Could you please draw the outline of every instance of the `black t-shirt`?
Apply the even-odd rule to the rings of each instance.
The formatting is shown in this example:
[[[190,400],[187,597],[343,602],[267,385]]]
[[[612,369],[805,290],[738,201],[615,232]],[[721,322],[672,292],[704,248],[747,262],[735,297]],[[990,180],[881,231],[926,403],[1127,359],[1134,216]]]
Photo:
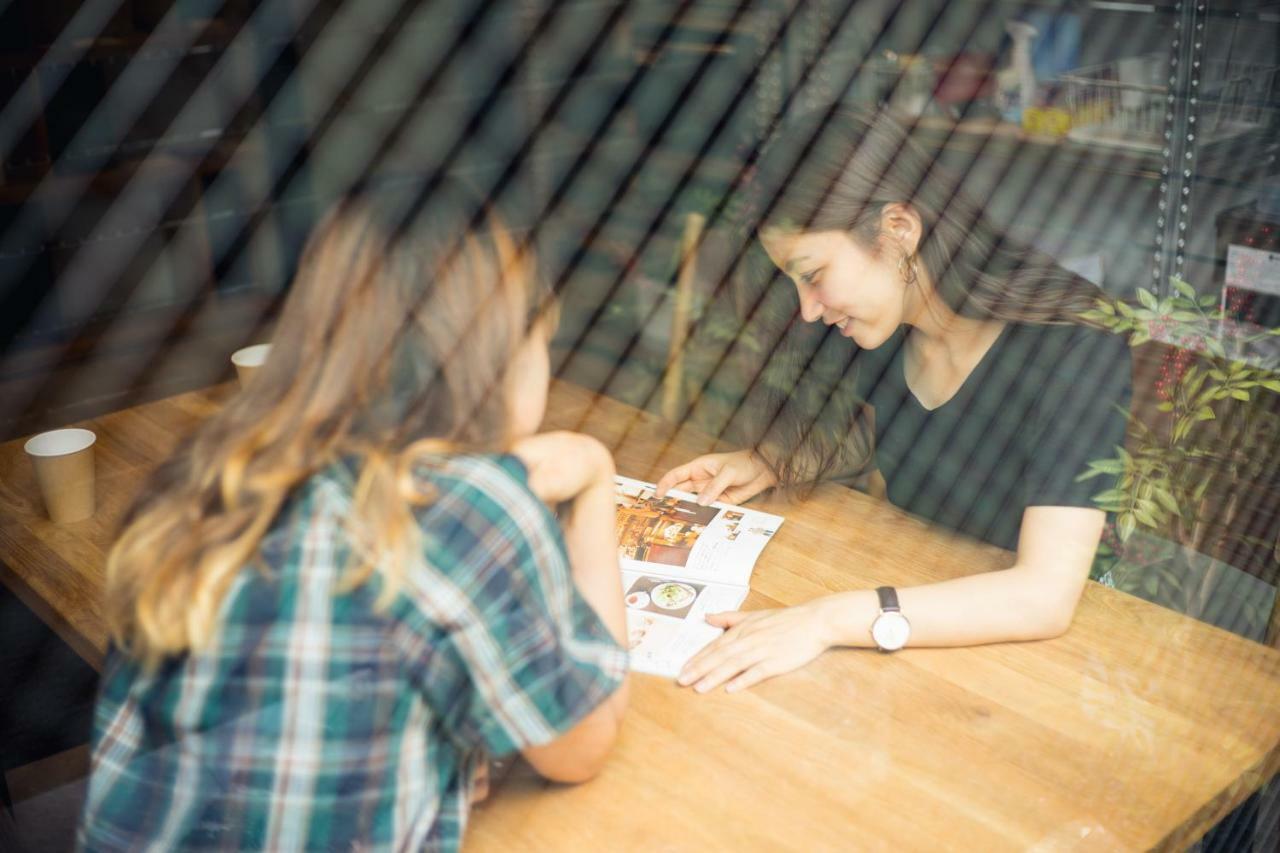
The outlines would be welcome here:
[[[858,353],[858,390],[875,410],[876,464],[885,479],[890,502],[918,516],[1007,549],[1016,549],[1023,512],[1029,506],[1095,506],[1091,496],[1109,487],[1099,479],[1075,482],[1089,461],[1113,456],[1124,442],[1131,391],[1131,357],[1124,339],[1081,325],[1040,325],[1009,323],[952,399],[933,410],[925,409],[907,387],[904,370],[904,329],[879,348]]]

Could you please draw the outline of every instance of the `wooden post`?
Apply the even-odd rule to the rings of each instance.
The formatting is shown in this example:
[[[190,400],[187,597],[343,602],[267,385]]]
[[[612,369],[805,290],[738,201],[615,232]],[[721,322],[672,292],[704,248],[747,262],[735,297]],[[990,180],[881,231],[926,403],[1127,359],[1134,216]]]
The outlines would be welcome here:
[[[682,235],[679,266],[666,371],[664,375],[662,413],[667,420],[675,421],[679,415],[682,400],[683,370],[683,352],[688,333],[696,275],[696,253],[706,221],[704,215],[694,212],[686,216]]]

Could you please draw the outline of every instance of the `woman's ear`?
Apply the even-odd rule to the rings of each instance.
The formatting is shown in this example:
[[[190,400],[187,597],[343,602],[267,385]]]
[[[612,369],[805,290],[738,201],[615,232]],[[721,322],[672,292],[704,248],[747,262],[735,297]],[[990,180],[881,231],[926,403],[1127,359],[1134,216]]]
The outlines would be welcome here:
[[[888,236],[898,243],[908,257],[915,254],[923,237],[923,222],[918,212],[909,204],[897,202],[885,204],[881,214],[881,234]]]

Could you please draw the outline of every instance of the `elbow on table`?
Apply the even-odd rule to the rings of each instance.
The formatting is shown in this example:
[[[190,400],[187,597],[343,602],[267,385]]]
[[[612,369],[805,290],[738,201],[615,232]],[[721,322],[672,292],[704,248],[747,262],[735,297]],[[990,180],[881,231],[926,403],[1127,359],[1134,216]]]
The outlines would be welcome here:
[[[1049,640],[1058,638],[1066,634],[1070,628],[1073,620],[1070,613],[1064,618],[1055,616],[1046,621],[1036,639]]]
[[[1060,637],[1066,634],[1073,624],[1079,598],[1079,593],[1056,596],[1046,602],[1037,621],[1034,639],[1046,640]]]
[[[550,781],[565,784],[579,784],[595,778],[605,767],[621,730],[621,721],[628,699],[629,687],[625,682],[617,692],[568,731],[552,742],[542,746],[526,748],[522,752],[525,759],[541,776]]]
[[[594,755],[588,756],[579,756],[569,759],[536,762],[526,754],[526,758],[542,778],[551,782],[567,785],[576,785],[591,781],[603,770],[607,762],[608,750],[602,750]]]
[[[618,724],[599,720],[592,725],[593,733],[578,732],[569,739],[573,746],[557,742],[547,747],[524,750],[524,757],[544,779],[561,784],[580,784],[592,780],[603,770],[612,751],[618,732]]]

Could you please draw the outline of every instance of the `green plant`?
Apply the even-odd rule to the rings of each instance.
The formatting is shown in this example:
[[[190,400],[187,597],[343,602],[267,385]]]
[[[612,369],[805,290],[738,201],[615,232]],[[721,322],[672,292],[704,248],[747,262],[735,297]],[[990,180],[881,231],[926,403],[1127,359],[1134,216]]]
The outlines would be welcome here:
[[[1246,331],[1217,308],[1215,296],[1198,296],[1191,284],[1174,278],[1170,295],[1163,298],[1139,288],[1137,305],[1102,300],[1082,316],[1115,333],[1126,335],[1130,346],[1139,347],[1156,338],[1180,347],[1165,357],[1156,390],[1163,419],[1150,424],[1130,413],[1130,449],[1118,448],[1114,457],[1092,461],[1080,480],[1109,476],[1116,478],[1114,486],[1093,496],[1098,505],[1115,516],[1114,536],[1104,537],[1094,577],[1126,575],[1152,595],[1176,580],[1168,572],[1169,553],[1158,548],[1130,546],[1135,531],[1144,530],[1175,546],[1201,552],[1212,535],[1219,541],[1225,538],[1238,509],[1242,484],[1273,476],[1276,469],[1274,450],[1280,440],[1280,419],[1263,404],[1264,398],[1280,390],[1274,357],[1244,360],[1234,355],[1278,334],[1280,330]],[[1260,540],[1249,544],[1274,545]]]

